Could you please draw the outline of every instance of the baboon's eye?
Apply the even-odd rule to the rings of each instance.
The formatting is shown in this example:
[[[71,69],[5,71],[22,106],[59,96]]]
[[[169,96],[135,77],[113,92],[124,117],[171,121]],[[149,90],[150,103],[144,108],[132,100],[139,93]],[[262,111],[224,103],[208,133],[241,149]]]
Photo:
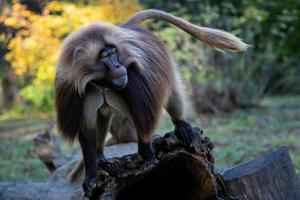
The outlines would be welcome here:
[[[105,47],[100,53],[100,58],[106,58],[116,53],[116,51],[117,51],[115,47],[109,46]]]
[[[106,51],[102,51],[104,52],[101,52],[100,56],[101,58],[105,58],[109,56],[109,53]]]

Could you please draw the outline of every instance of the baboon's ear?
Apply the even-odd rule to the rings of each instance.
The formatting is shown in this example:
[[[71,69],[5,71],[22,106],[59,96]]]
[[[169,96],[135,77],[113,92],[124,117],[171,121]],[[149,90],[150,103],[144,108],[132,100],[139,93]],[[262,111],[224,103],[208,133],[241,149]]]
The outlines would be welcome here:
[[[71,59],[71,66],[74,67],[82,54],[83,54],[83,50],[84,51],[82,47],[75,47],[72,54]]]

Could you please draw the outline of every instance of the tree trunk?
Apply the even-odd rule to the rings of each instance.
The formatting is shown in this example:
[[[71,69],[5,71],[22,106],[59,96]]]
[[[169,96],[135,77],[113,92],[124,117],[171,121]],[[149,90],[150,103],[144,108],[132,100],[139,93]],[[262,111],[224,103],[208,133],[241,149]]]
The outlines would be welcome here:
[[[2,79],[1,84],[3,96],[2,95],[2,100],[1,100],[3,105],[1,106],[6,107],[7,107],[11,106],[14,102],[17,94],[17,85],[16,76],[11,68],[7,73]]]

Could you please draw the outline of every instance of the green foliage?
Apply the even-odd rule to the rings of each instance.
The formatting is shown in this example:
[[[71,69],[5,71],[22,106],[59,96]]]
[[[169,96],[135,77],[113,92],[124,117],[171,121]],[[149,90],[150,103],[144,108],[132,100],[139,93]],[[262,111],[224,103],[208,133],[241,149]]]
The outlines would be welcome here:
[[[41,112],[45,112],[54,110],[53,91],[53,86],[52,84],[48,84],[32,85],[31,84],[21,89],[20,94],[23,98],[24,96],[23,106],[23,110],[19,110],[23,112],[28,111],[28,109],[32,110],[32,109],[36,108]]]
[[[175,56],[175,60],[178,61],[180,67],[188,68],[192,65],[198,68],[198,81],[200,85],[206,84],[215,88],[220,91],[233,90],[237,96],[236,99],[243,105],[257,104],[263,95],[278,92],[294,92],[299,91],[300,70],[299,59],[300,54],[299,49],[295,46],[299,37],[300,5],[300,1],[263,1],[259,0],[251,1],[247,0],[235,1],[211,1],[207,0],[199,1],[151,1],[141,1],[148,7],[155,8],[167,11],[184,18],[198,25],[217,28],[229,31],[241,37],[244,41],[253,46],[245,53],[232,53],[222,54],[200,44],[189,36],[173,28],[170,28],[163,23],[156,25],[152,27],[166,43]]]

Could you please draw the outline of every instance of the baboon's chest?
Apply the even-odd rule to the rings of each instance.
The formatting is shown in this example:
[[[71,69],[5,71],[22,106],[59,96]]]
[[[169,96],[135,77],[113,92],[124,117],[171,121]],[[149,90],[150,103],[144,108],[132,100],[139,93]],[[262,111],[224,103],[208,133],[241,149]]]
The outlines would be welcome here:
[[[100,100],[99,111],[104,114],[109,114],[112,112],[116,112],[121,113],[127,115],[129,114],[128,104],[127,103],[121,94],[113,90],[107,88],[101,89],[103,88],[99,89],[98,90],[102,99]]]
[[[95,87],[94,89],[87,94],[84,104],[84,116],[86,123],[92,126],[96,123],[97,115],[101,113],[101,115],[105,116],[109,116],[113,114],[117,114],[119,113],[126,116],[129,116],[129,108],[127,103],[123,96],[117,92],[116,91],[105,88]]]

